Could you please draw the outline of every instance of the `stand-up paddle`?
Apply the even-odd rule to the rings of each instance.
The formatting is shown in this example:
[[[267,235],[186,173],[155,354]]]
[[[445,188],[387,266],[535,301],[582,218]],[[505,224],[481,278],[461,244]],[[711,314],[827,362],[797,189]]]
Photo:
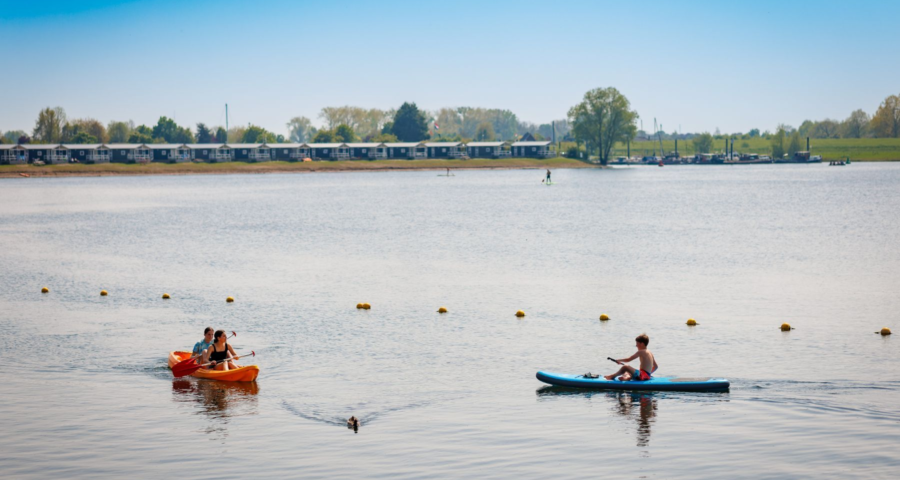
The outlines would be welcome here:
[[[185,366],[179,368],[180,365],[185,362],[181,362],[172,367],[172,372],[175,378],[180,378],[184,376],[190,375],[195,372],[201,368],[212,364],[217,362],[210,362],[203,364],[198,365],[198,364],[185,365]],[[239,360],[242,357],[240,356],[230,358],[225,361]],[[255,357],[255,351],[251,351],[249,356]]]
[[[196,364],[197,359],[200,355],[196,356],[192,356],[191,358],[184,360],[173,366],[173,372],[175,368],[183,368],[188,365]],[[232,330],[232,335],[226,338],[232,338],[236,336],[236,332]]]
[[[607,359],[617,364],[622,365],[622,363],[610,357],[607,357]]]

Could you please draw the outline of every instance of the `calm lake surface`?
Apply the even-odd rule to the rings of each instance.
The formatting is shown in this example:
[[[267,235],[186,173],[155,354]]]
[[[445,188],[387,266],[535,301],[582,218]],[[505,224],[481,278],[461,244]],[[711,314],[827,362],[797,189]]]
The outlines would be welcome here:
[[[860,164],[832,169],[826,165],[680,166],[553,171],[554,186],[542,186],[543,171],[460,171],[452,178],[424,172],[0,179],[0,476],[7,478],[239,477],[676,478],[895,478],[900,467],[900,339],[872,334],[886,325],[900,331],[900,171],[898,164]],[[604,358],[629,356],[641,332],[648,332],[663,375],[729,377],[730,393],[629,394],[546,388],[534,378],[536,370],[611,373],[616,366]],[[168,350],[191,348],[206,326],[238,331],[231,345],[256,352],[261,374],[254,385],[173,378],[165,363]],[[344,426],[351,414],[363,420],[358,434]],[[372,304],[370,311],[355,310],[360,301]],[[780,332],[783,321],[797,330]]]

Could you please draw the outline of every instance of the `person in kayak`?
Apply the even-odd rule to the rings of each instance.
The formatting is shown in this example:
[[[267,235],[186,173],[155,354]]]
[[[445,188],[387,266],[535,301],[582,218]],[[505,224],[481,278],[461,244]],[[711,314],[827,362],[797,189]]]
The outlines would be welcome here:
[[[621,359],[615,359],[616,363],[622,365],[620,369],[614,374],[603,377],[608,380],[613,380],[621,375],[620,380],[625,381],[631,380],[642,381],[650,380],[652,373],[658,369],[658,365],[653,354],[647,348],[649,342],[649,338],[647,334],[642,334],[635,338],[637,352],[630,357]],[[635,369],[634,367],[624,364],[640,358],[640,369]]]
[[[240,366],[234,363],[234,360],[238,360],[240,357],[236,355],[233,349],[227,342],[227,336],[224,330],[216,330],[214,336],[215,341],[204,353],[204,357],[201,363],[205,364],[210,362],[214,362],[210,367],[222,371],[239,368]]]
[[[192,357],[197,357],[202,356],[205,351],[212,345],[214,338],[213,339],[214,331],[212,327],[206,327],[204,331],[204,338],[196,343],[193,348],[192,353]]]

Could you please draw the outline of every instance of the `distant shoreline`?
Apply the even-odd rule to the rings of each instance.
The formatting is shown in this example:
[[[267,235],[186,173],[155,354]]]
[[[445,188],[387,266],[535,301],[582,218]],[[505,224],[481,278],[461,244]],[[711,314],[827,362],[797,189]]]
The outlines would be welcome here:
[[[446,171],[447,167],[453,170],[468,170],[588,168],[605,168],[599,165],[585,163],[576,159],[558,158],[546,159],[512,158],[507,159],[437,160],[404,160],[283,162],[278,161],[257,163],[236,162],[218,163],[208,163],[92,164],[86,165],[78,164],[34,166],[30,165],[0,165],[0,178],[22,178],[24,173],[30,177],[87,177],[110,176],[174,175],[296,173],[367,171],[404,171],[425,170]]]

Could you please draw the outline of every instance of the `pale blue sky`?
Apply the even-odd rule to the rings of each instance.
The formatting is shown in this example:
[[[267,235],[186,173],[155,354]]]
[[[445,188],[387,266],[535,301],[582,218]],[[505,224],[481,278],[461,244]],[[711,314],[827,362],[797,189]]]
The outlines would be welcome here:
[[[844,118],[857,107],[871,114],[888,94],[900,94],[900,1],[609,2],[601,1],[416,1],[253,1],[0,1],[0,50],[5,61],[0,82],[0,130],[32,129],[38,111],[45,106],[64,106],[70,118],[93,117],[104,122],[129,119],[150,125],[161,115],[173,116],[179,124],[224,124],[224,103],[229,103],[231,125],[253,123],[283,134],[287,120],[300,114],[316,121],[321,107],[344,105],[389,108],[410,100],[429,110],[447,106],[477,106],[512,110],[523,120],[542,123],[562,117],[590,88],[615,86],[629,98],[649,130],[655,116],[667,131],[746,131],[751,128],[772,129],[780,122],[797,126],[803,119]]]

